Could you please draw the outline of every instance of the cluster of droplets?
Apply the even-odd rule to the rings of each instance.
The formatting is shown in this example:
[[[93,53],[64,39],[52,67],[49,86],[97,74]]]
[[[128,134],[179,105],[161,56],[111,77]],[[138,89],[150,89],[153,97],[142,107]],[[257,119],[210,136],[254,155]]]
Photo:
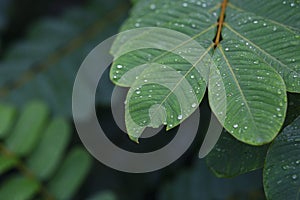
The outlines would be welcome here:
[[[125,67],[123,65],[119,64],[117,65],[116,66],[116,70],[114,76],[113,74],[113,79],[117,79],[120,78],[121,75],[119,75],[121,70],[123,70]]]
[[[288,3],[288,2],[284,0],[282,3],[282,4],[287,5],[289,5],[291,7],[296,7],[296,3],[294,2]]]

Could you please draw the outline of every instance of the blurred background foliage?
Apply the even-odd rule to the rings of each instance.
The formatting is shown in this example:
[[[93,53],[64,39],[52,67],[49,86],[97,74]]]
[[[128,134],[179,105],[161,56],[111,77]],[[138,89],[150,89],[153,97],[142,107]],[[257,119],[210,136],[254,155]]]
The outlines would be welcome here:
[[[1,40],[0,63],[0,136],[1,141],[0,174],[0,199],[49,199],[128,200],[156,200],[168,200],[185,199],[189,200],[258,199],[265,199],[262,184],[262,174],[260,170],[229,179],[217,178],[209,171],[203,160],[199,160],[197,154],[208,123],[207,119],[201,118],[200,124],[202,128],[193,144],[181,158],[171,165],[159,171],[145,174],[130,174],[119,172],[105,166],[90,156],[81,143],[72,122],[71,113],[71,92],[76,73],[81,63],[90,50],[108,37],[118,32],[121,24],[126,18],[132,5],[130,1],[121,0],[0,0],[0,36]],[[113,142],[124,148],[139,152],[145,151],[167,143],[171,138],[172,133],[168,134],[161,133],[147,141],[142,140],[140,145],[133,144],[125,134],[115,126],[110,108],[110,98],[114,85],[109,81],[108,72],[106,78],[101,79],[101,86],[97,92],[97,105],[98,117],[109,137]],[[201,105],[201,117],[210,113],[206,100]]]

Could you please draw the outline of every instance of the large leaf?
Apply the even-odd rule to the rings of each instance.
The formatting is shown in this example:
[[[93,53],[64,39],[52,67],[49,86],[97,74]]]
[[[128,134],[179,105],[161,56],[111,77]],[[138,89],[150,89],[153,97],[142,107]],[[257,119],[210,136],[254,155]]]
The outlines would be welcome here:
[[[231,177],[246,173],[263,167],[267,150],[269,145],[259,146],[259,147],[246,144],[243,143],[230,136],[228,132],[224,131],[223,132],[217,143],[211,152],[207,155],[206,160],[208,167],[213,171],[216,176],[221,177]]]
[[[300,184],[300,133],[300,116],[295,121],[283,130],[281,134],[277,137],[271,145],[268,151],[266,158],[264,170],[264,186],[267,198],[271,200],[292,199],[300,199],[300,190],[299,192]]]
[[[219,11],[221,1],[184,1],[180,0],[170,1],[142,1],[137,2],[131,13],[131,17],[125,22],[121,30],[135,29],[143,27],[162,27],[185,34],[199,43],[212,58],[214,62],[206,65],[200,64],[201,68],[210,68],[210,75],[208,81],[210,105],[213,111],[226,130],[239,140],[254,145],[262,145],[273,140],[281,128],[286,114],[287,100],[286,91],[300,92],[300,80],[299,15],[299,2],[283,2],[278,0],[270,2],[264,1],[230,1],[225,10],[226,18],[222,30],[222,42],[216,41],[217,47],[213,50],[211,41],[215,38],[218,18],[224,14]],[[175,90],[188,91],[189,87],[181,83],[186,81],[194,91],[201,91],[197,97],[196,107],[201,101],[206,85],[192,70],[196,68],[188,56],[201,60],[202,54],[193,55],[194,51],[184,56],[178,55],[176,51],[191,40],[184,41],[170,52],[162,48],[172,37],[167,34],[154,34],[146,30],[143,34],[128,36],[122,39],[122,34],[115,42],[111,51],[115,58],[110,77],[117,86],[130,87],[126,102],[126,123],[127,131],[132,139],[136,140],[147,126],[157,127],[161,124],[167,125],[167,129],[173,128],[190,115],[193,110],[182,109],[182,102],[187,102],[192,105],[190,96],[182,95],[178,100]],[[183,76],[186,80],[173,78],[172,70]],[[174,87],[165,87],[165,83],[173,83]],[[198,81],[192,82],[189,77],[195,77]],[[280,13],[288,13],[282,18]],[[148,84],[152,81],[158,84]],[[153,43],[161,45],[156,47]],[[206,74],[201,74],[205,79]],[[164,69],[158,67],[164,65]],[[155,90],[149,89],[154,86]],[[134,51],[134,47],[139,50]]]

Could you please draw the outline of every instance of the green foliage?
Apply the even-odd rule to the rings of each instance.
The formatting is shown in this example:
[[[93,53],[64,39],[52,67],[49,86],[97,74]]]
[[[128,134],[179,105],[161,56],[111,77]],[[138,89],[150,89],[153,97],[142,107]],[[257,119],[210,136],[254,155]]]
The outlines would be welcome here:
[[[264,185],[268,199],[287,199],[286,191],[289,191],[288,199],[299,198],[299,154],[297,150],[299,131],[297,121],[283,130],[276,139],[277,134],[300,114],[299,103],[300,80],[300,1],[290,1],[230,0],[222,10],[222,0],[204,0],[200,1],[186,0],[153,0],[149,1],[141,0],[135,3],[130,16],[122,26],[121,31],[145,27],[158,27],[167,28],[187,35],[200,44],[205,50],[200,53],[191,50],[185,56],[179,56],[180,48],[190,41],[185,41],[170,52],[158,48],[160,44],[171,42],[173,38],[166,34],[154,34],[149,30],[133,36],[118,37],[110,51],[115,57],[110,73],[110,79],[118,86],[130,88],[126,100],[125,113],[126,127],[131,139],[137,142],[145,127],[157,127],[162,124],[166,126],[167,130],[179,125],[182,121],[188,117],[201,102],[207,87],[210,107],[225,129],[222,134],[217,144],[206,159],[209,168],[219,177],[231,177],[246,173],[264,167]],[[200,181],[201,175],[185,173],[171,187],[166,187],[162,199],[186,198],[190,193],[182,190],[192,191],[193,185],[188,183]],[[221,31],[221,36],[217,32],[222,15],[225,19]],[[196,100],[189,96],[187,91],[191,91],[196,94]],[[135,46],[141,46],[145,49],[130,51]],[[192,64],[186,57],[191,57],[198,61]],[[207,56],[211,56],[213,62],[206,62]],[[223,86],[225,90],[225,95],[220,93]],[[150,43],[157,43],[158,45],[146,46]],[[222,107],[226,101],[226,110]],[[191,177],[198,178],[190,182]],[[274,140],[271,145],[264,145]],[[217,40],[218,36],[222,37],[220,41]],[[190,198],[200,199],[199,196]],[[209,195],[205,198],[214,198]]]
[[[49,118],[49,110],[43,103],[34,101],[25,105],[21,112],[16,114],[16,110],[12,106],[1,104],[0,115],[5,123],[1,124],[2,138],[0,145],[0,174],[6,178],[1,179],[0,194],[0,199],[31,199],[35,197],[50,199],[71,199],[81,185],[89,170],[91,163],[91,159],[87,152],[80,147],[73,147],[66,153],[68,145],[70,141],[71,132],[69,123],[61,117]]]
[[[272,200],[291,199],[299,199],[300,195],[299,187],[300,183],[300,143],[300,115],[295,121],[285,128],[282,132],[274,141],[271,145],[268,151],[266,158],[264,170],[264,186],[266,193],[267,198]]]
[[[194,55],[191,51],[189,56],[196,57],[197,63],[190,64],[183,58],[179,59],[176,54],[155,49],[144,49],[123,54],[134,45],[139,46],[150,41],[170,41],[174,39],[167,35],[156,35],[146,31],[137,37],[129,38],[125,41],[120,39],[115,42],[111,52],[114,56],[123,55],[114,61],[111,71],[111,79],[116,85],[130,87],[126,102],[125,114],[127,131],[134,141],[138,138],[146,127],[157,127],[162,124],[167,125],[167,130],[177,126],[195,110],[191,105],[199,105],[206,89],[206,81],[198,77],[206,77],[198,71],[202,68],[211,68],[208,81],[208,91],[210,106],[214,113],[227,131],[240,141],[253,145],[261,145],[271,142],[281,129],[286,115],[287,101],[287,91],[294,92],[300,92],[300,73],[299,62],[300,26],[298,22],[300,18],[298,2],[286,5],[278,0],[271,3],[264,1],[229,1],[226,10],[226,17],[222,32],[223,40],[215,45],[212,41],[216,35],[218,17],[222,14],[220,10],[220,1],[154,1],[139,1],[131,13],[130,17],[124,24],[121,31],[140,27],[162,27],[181,32],[191,37],[205,48],[204,52]],[[206,55],[211,55],[219,74],[211,64],[205,64]],[[224,86],[226,93],[223,98],[219,92],[220,80]],[[196,96],[196,101],[189,96],[188,92],[191,87]],[[286,13],[284,18],[275,13]],[[163,83],[170,83],[171,87],[167,88]],[[170,70],[180,73],[177,77]],[[225,100],[227,109],[222,111]],[[164,65],[165,69],[152,63]],[[134,69],[136,73],[126,73]],[[151,106],[158,104],[157,109]],[[182,77],[187,80],[182,82]],[[272,13],[268,12],[272,7]],[[185,41],[182,45],[189,42]]]
[[[207,164],[214,173],[219,177],[231,177],[246,173],[263,167],[266,154],[269,145],[257,146],[252,146],[241,142],[232,137],[228,132],[224,131],[223,132],[217,143],[211,152],[206,157]]]
[[[104,3],[100,0],[93,0],[84,8],[74,8],[70,9],[59,18],[51,18],[41,19],[30,28],[26,38],[13,45],[6,51],[0,64],[0,97],[2,101],[6,101],[18,105],[23,105],[24,103],[34,99],[39,99],[47,102],[53,112],[59,114],[66,116],[71,116],[71,105],[72,89],[76,74],[84,58],[94,46],[116,32],[118,24],[126,14],[127,4],[118,0],[107,1]],[[100,91],[96,102],[105,105],[110,103],[109,95],[108,91]],[[108,12],[116,4],[120,5],[112,13]]]
[[[170,181],[166,184],[160,189],[160,193],[159,200],[180,200],[185,199],[189,200],[193,200],[226,199],[232,199],[263,200],[264,196],[262,192],[260,192],[260,187],[262,187],[257,180],[261,179],[261,177],[258,173],[245,175],[230,179],[223,179],[217,178],[212,174],[208,170],[204,162],[198,161],[195,166],[183,172],[174,180]]]

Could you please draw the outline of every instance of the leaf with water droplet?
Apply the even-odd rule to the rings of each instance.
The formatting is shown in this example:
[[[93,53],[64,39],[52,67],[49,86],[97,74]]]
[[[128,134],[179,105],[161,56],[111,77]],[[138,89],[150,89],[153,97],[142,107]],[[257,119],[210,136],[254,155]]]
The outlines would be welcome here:
[[[254,146],[243,143],[237,140],[224,130],[223,130],[222,134],[213,150],[208,154],[206,158],[206,162],[210,169],[219,177],[231,177],[246,173],[263,167],[266,153],[269,145],[258,146]]]
[[[300,168],[299,164],[300,154],[300,149],[297,140],[300,140],[300,115],[297,119],[288,126],[284,128],[282,132],[274,141],[271,145],[268,151],[266,158],[264,170],[264,186],[267,198],[268,199],[276,200],[289,199],[297,199],[299,196],[299,191],[300,179],[297,177],[300,177]],[[281,184],[275,184],[279,182]]]

